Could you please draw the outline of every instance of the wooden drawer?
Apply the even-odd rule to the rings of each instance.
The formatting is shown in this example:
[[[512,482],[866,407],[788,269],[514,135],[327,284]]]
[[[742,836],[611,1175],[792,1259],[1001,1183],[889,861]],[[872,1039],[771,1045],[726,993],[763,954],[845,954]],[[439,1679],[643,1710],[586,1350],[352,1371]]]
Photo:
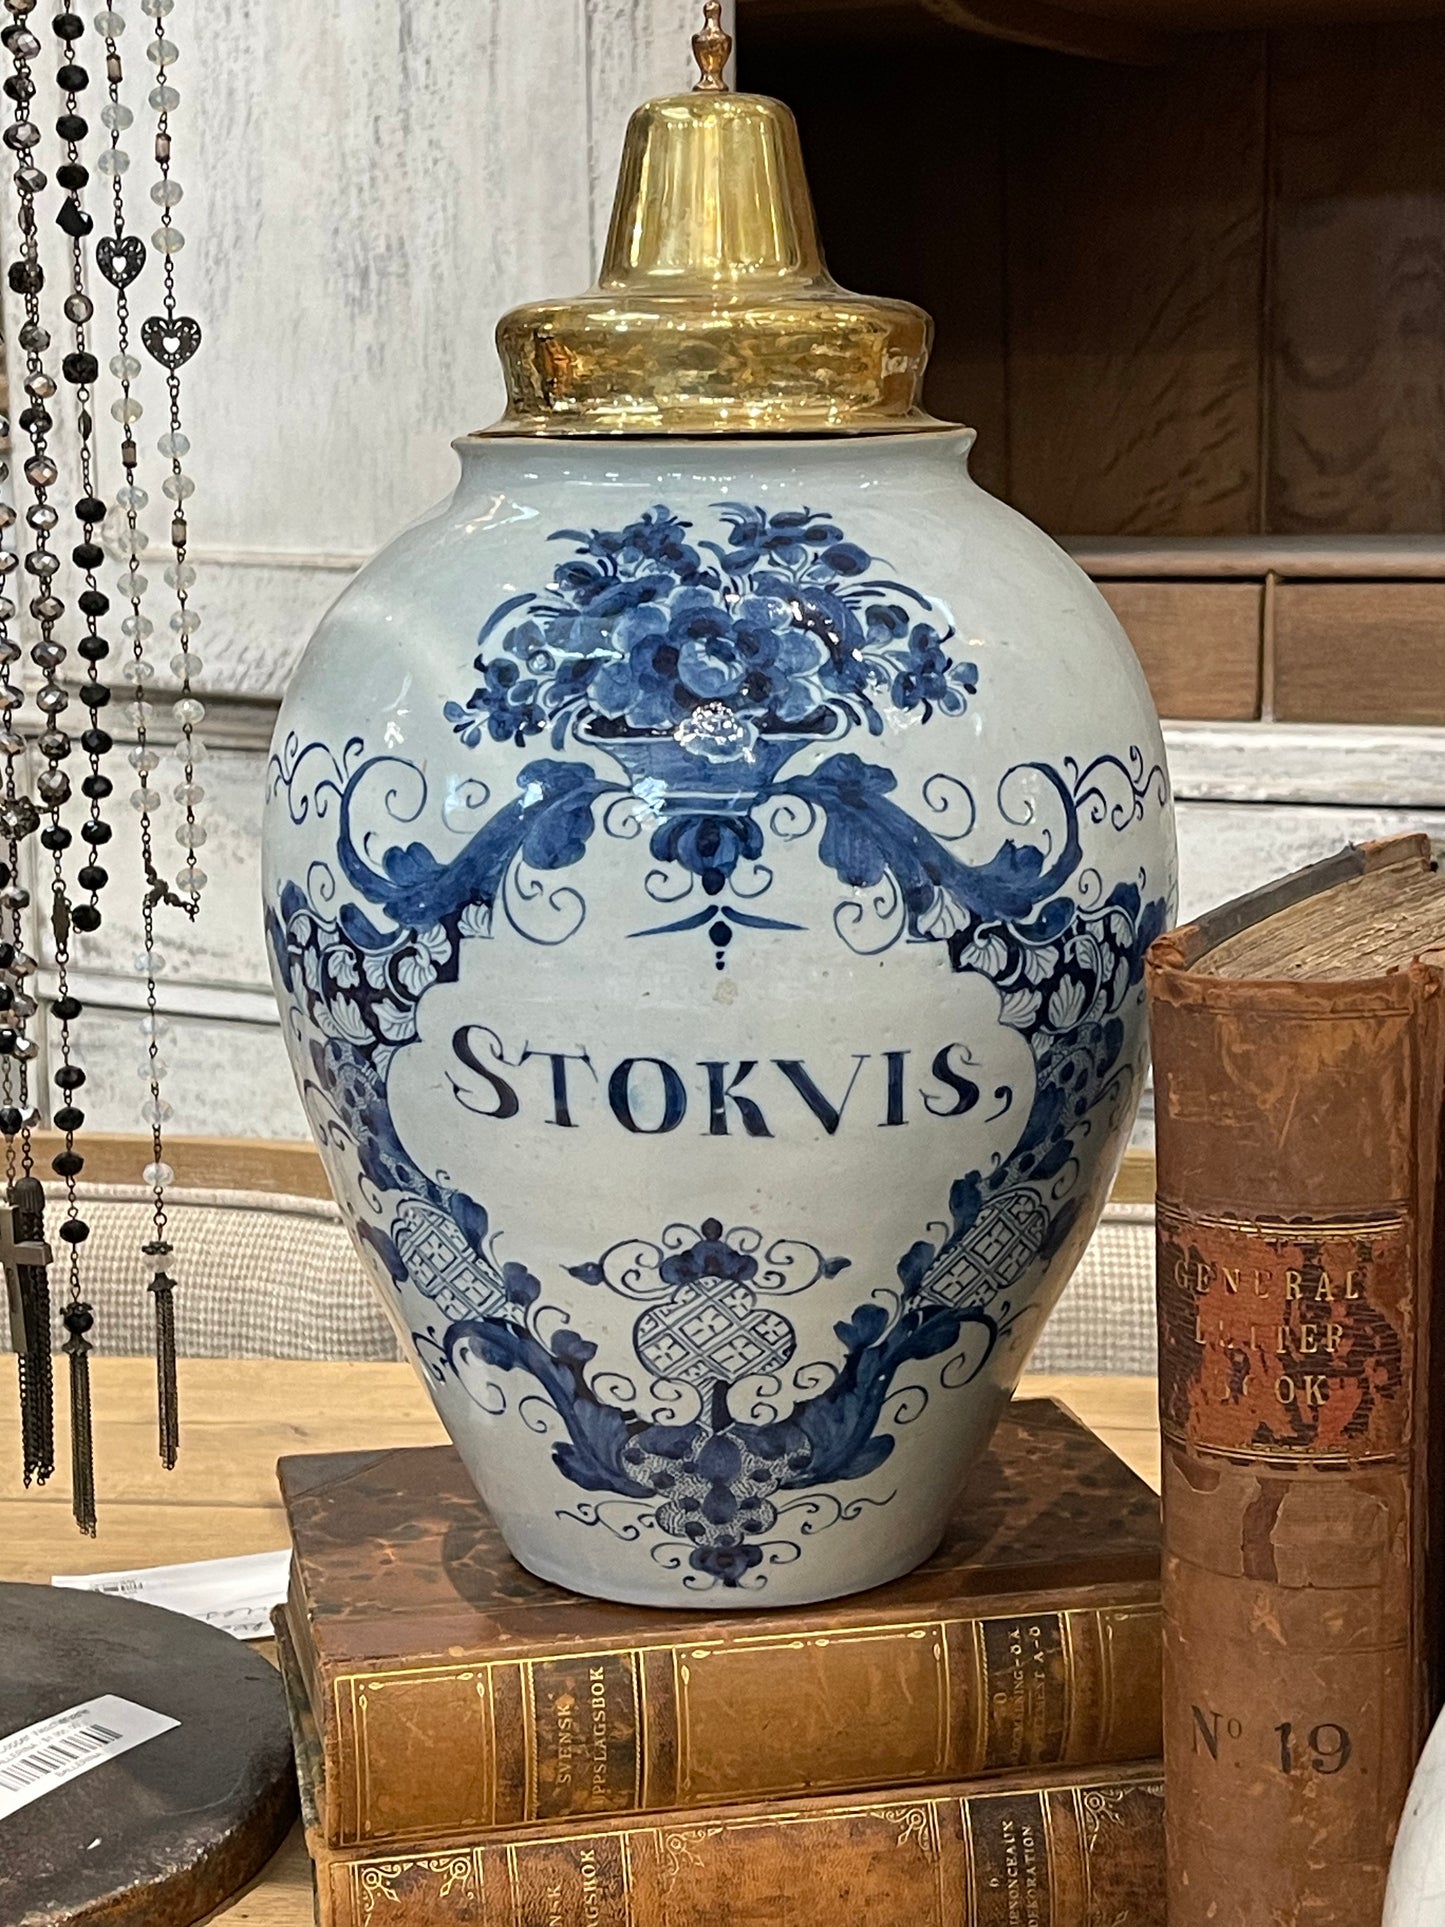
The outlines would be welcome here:
[[[1280,582],[1275,599],[1275,714],[1283,721],[1395,724],[1445,724],[1445,581],[1335,583]]]
[[[1155,580],[1117,580],[1097,584],[1126,631],[1140,659],[1160,714],[1171,719],[1246,720],[1259,715],[1262,589],[1258,582],[1211,582]]]

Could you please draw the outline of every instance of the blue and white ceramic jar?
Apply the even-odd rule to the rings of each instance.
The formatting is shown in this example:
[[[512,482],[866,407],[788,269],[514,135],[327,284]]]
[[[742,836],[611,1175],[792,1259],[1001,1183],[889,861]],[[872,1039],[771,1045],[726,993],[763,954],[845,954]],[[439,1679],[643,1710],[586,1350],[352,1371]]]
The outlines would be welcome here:
[[[295,1073],[338,1199],[454,1442],[517,1558],[547,1579],[616,1600],[704,1607],[796,1604],[881,1583],[927,1557],[1098,1217],[1145,1075],[1142,955],[1174,906],[1172,823],[1159,732],[1141,672],[1111,612],[1066,555],[968,478],[969,434],[916,414],[927,327],[914,309],[845,296],[822,276],[801,185],[776,198],[796,162],[791,121],[775,103],[705,93],[651,104],[634,125],[602,292],[503,323],[514,412],[501,431],[463,439],[457,494],[364,569],[325,620],[290,688],[276,737],[267,820],[266,916]],[[721,209],[680,280],[656,268],[679,254],[678,154]],[[755,216],[767,202],[783,267],[758,279]],[[799,315],[846,352],[798,351]],[[636,346],[660,314],[655,384]]]

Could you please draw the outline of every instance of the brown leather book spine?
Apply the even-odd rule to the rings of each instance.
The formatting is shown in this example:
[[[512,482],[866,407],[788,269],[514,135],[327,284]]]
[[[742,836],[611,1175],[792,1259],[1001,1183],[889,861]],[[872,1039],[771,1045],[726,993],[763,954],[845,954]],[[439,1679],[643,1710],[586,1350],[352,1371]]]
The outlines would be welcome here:
[[[1170,1927],[1369,1927],[1380,1920],[1389,1852],[1433,1698],[1426,1468],[1431,1267],[1444,1035],[1440,973],[1424,966],[1366,982],[1238,981],[1186,968],[1205,945],[1189,930],[1156,944],[1150,962],[1158,1153],[1158,1281],[1164,1513],[1164,1708]]]
[[[542,1829],[479,1843],[457,1842],[382,1858],[315,1848],[320,1927],[557,1927],[816,1927],[819,1922],[865,1922],[874,1927],[1157,1927],[1162,1908],[1162,1792],[1156,1762],[1152,1767],[980,1789],[955,1787],[923,1799],[901,1792],[836,1804],[820,1801],[677,1814],[627,1827],[580,1823],[553,1835]]]
[[[297,1599],[291,1609],[327,1756],[327,1837],[334,1846],[405,1842],[505,1825],[719,1804],[873,1786],[962,1780],[994,1772],[1151,1758],[1158,1753],[1160,1623],[1157,1585],[1132,1582],[1039,1599],[992,1600],[988,1615],[876,1625],[843,1622],[825,1631],[737,1633],[689,1644],[543,1653],[517,1658],[413,1661],[392,1671],[318,1673]]]

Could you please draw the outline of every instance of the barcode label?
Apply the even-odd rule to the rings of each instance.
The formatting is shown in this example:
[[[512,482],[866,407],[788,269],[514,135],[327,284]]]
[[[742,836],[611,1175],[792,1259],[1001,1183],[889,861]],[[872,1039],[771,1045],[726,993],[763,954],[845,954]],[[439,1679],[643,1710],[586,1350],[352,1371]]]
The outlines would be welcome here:
[[[114,1695],[103,1695],[0,1738],[0,1820],[65,1783],[178,1725],[179,1721]]]

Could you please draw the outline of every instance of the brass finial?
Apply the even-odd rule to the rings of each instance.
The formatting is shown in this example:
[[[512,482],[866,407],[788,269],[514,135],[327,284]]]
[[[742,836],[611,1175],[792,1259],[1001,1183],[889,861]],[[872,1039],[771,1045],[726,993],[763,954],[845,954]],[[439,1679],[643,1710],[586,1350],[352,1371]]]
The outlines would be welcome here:
[[[702,76],[692,91],[700,93],[725,93],[729,91],[723,73],[733,48],[733,40],[721,27],[722,0],[705,0],[703,29],[692,37],[692,48]]]

